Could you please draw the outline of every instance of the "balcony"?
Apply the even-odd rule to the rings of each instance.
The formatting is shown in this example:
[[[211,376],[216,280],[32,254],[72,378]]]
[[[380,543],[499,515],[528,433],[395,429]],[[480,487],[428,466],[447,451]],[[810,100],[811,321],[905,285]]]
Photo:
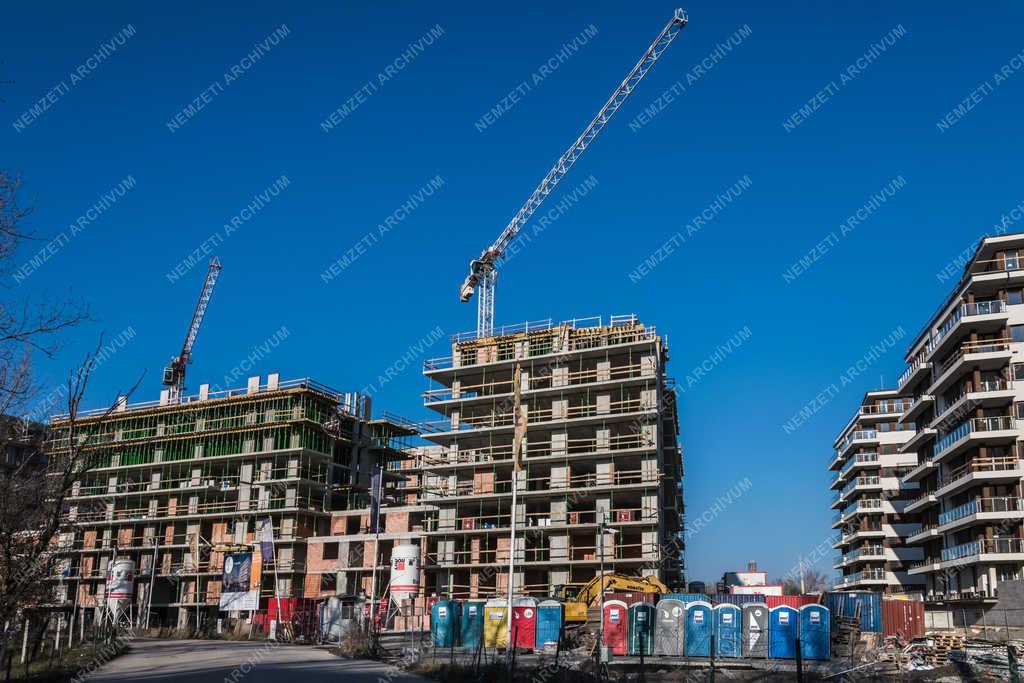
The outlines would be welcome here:
[[[1016,343],[1010,338],[999,338],[964,342],[939,364],[936,378],[927,391],[931,395],[940,395],[950,386],[967,370],[976,368],[982,371],[1000,371],[1013,356],[1011,344]]]
[[[906,541],[907,544],[918,544],[936,538],[940,536],[937,525],[934,524],[922,525],[921,530],[907,536]]]
[[[918,481],[925,475],[938,467],[930,456],[918,462],[920,463],[905,473],[902,481],[906,483]]]
[[[935,493],[939,498],[949,495],[972,485],[977,481],[1000,481],[1013,482],[1024,476],[1024,472],[1021,461],[1012,456],[991,458],[976,458],[955,469],[945,478],[940,480]]]
[[[926,360],[926,353],[922,353],[909,363],[908,367],[901,375],[898,380],[898,388],[901,392],[906,388],[910,387],[920,379],[927,376],[931,369],[931,363]]]
[[[979,382],[977,387],[970,386],[949,400],[940,400],[936,405],[935,417],[932,422],[931,426],[937,426],[956,415],[962,415],[976,408],[996,408],[1009,405],[1014,400],[1015,392],[1004,378]]]
[[[1024,538],[1007,538],[1003,539],[988,539],[973,541],[946,548],[941,551],[940,557],[943,562],[971,558],[982,560],[984,555],[1024,555]]]
[[[948,348],[950,342],[955,340],[957,336],[953,332],[962,324],[970,323],[973,329],[997,329],[1003,325],[1007,316],[1006,303],[1001,300],[964,304],[957,308],[936,331],[929,342],[927,348],[927,356],[932,357],[941,353]]]
[[[856,490],[881,490],[881,480],[879,476],[863,476],[854,479],[845,486],[840,493],[839,500],[843,500],[846,496]]]
[[[997,497],[995,498],[975,498],[944,512],[939,515],[938,522],[943,532],[962,525],[956,523],[964,520],[970,522],[981,521],[990,519],[1019,518],[1024,512],[1024,506],[1021,499],[1014,497]]]
[[[928,407],[934,405],[935,401],[935,396],[928,394],[922,394],[907,404],[905,409],[898,419],[898,422],[903,423],[914,421],[924,413]]]
[[[894,400],[885,400],[879,403],[871,405],[863,405],[858,408],[858,413],[862,423],[879,420],[891,419],[900,415],[909,408],[912,402],[908,400],[898,399]]]
[[[899,453],[914,453],[937,434],[937,430],[930,427],[923,427],[916,432],[911,438],[899,446]]]
[[[860,430],[852,432],[844,439],[836,450],[838,456],[844,455],[848,449],[855,445],[864,445],[870,443],[877,442],[878,436],[878,432],[872,428],[865,430]]]
[[[918,512],[937,502],[937,498],[933,490],[924,493],[908,503],[903,511],[907,513]]]
[[[965,421],[958,426],[941,437],[936,443],[934,449],[935,456],[934,460],[938,462],[955,453],[974,439],[985,438],[990,442],[994,440],[1000,440],[1011,443],[1017,439],[1018,434],[1017,421],[1008,415],[982,418],[973,418]]]

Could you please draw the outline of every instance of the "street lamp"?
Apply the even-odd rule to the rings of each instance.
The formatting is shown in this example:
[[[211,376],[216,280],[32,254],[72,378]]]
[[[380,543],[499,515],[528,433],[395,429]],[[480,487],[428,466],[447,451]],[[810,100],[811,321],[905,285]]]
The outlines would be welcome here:
[[[606,587],[606,583],[604,567],[604,538],[606,534],[617,534],[620,530],[607,526],[604,520],[604,515],[602,510],[601,519],[598,529],[598,539],[600,559],[600,595],[599,608],[600,612],[599,621],[599,638],[596,650],[598,654],[598,673],[600,678],[600,669],[603,657],[604,640],[603,635],[604,613],[603,606]]]

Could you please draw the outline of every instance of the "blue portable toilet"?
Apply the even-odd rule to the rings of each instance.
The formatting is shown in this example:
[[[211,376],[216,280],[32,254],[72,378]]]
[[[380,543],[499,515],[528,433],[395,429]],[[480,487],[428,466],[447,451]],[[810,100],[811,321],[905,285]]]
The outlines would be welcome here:
[[[718,657],[741,657],[741,634],[742,612],[741,608],[735,604],[723,603],[714,607],[715,652]]]
[[[686,604],[684,646],[686,656],[692,656],[711,657],[711,638],[713,626],[713,610],[711,604],[705,601],[694,601]]]
[[[799,616],[800,628],[801,655],[803,659],[814,660],[828,660],[830,656],[830,614],[828,608],[822,605],[813,604],[801,607]]]
[[[463,647],[470,648],[480,648],[483,636],[484,612],[485,601],[475,601],[473,602],[468,602],[463,605],[461,617],[461,637],[460,641]]]
[[[459,606],[454,600],[444,599],[434,604],[431,610],[431,639],[433,647],[452,647],[456,644],[459,622],[458,616]]]
[[[563,619],[563,605],[556,600],[544,600],[539,603],[536,634],[536,647],[542,647],[549,643],[558,643],[560,636]]]
[[[785,605],[769,609],[769,657],[781,659],[796,659],[796,640],[798,632],[799,613],[796,609]]]

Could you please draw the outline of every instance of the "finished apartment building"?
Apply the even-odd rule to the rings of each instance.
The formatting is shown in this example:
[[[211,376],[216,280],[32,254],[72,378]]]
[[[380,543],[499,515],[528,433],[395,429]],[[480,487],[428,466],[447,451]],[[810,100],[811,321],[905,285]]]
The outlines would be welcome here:
[[[937,601],[993,601],[1002,581],[1024,579],[1024,513],[1022,484],[1021,419],[1024,415],[1024,233],[984,238],[967,265],[959,282],[911,345],[906,357],[908,367],[899,380],[899,395],[910,403],[906,414],[917,423],[918,462],[903,480],[919,485],[919,495],[908,508],[921,516],[922,529],[906,540],[923,549],[924,558],[909,573],[924,580],[925,599]]]
[[[261,610],[269,597],[304,598],[368,588],[373,561],[325,575],[307,571],[307,540],[335,533],[366,534],[368,491],[375,466],[382,466],[389,490],[401,480],[408,427],[388,419],[371,419],[369,398],[339,393],[311,379],[283,381],[273,373],[262,383],[259,377],[250,378],[245,389],[212,392],[203,384],[198,395],[172,400],[165,390],[160,400],[135,404],[120,401],[112,410],[80,411],[73,424],[66,415],[53,420],[49,457],[59,459],[72,455],[89,459],[91,465],[70,493],[59,549],[62,569],[58,585],[63,604],[87,608],[103,606],[106,569],[112,560],[133,560],[137,572],[132,618],[151,616],[150,623],[185,626],[199,614],[217,614],[224,554],[254,547],[257,519],[272,519],[276,564],[262,567],[256,552],[252,572],[260,574]]]
[[[844,553],[837,566],[844,571],[838,588],[863,588],[896,566],[874,561],[878,553],[901,558],[899,573],[886,575],[885,589],[922,592],[927,601],[960,604],[994,604],[1001,582],[1024,579],[1024,465],[1021,448],[1024,407],[1024,233],[984,238],[964,269],[962,277],[908,348],[906,366],[894,391],[868,392],[863,405],[836,442],[837,455],[831,467],[840,471],[832,486],[840,491],[835,507],[841,508],[836,524],[844,530],[836,544]],[[891,507],[901,521],[888,534],[884,514],[887,489],[902,502]],[[872,533],[885,540],[878,549]]]
[[[499,330],[495,336],[462,335],[454,338],[451,356],[426,362],[424,372],[432,385],[424,394],[425,405],[441,416],[422,425],[422,436],[435,444],[421,450],[420,502],[429,509],[424,518],[426,590],[462,598],[504,595],[508,590],[512,524],[516,527],[513,587],[516,594],[548,596],[560,586],[586,583],[601,570],[637,575],[655,575],[671,586],[683,586],[683,546],[682,457],[679,445],[675,393],[666,373],[667,347],[662,337],[631,315],[601,319],[529,323]],[[518,482],[513,509],[513,480]]]
[[[868,391],[856,412],[836,439],[830,469],[836,471],[831,486],[835,492],[833,526],[841,531],[834,544],[840,553],[834,566],[839,572],[836,589],[869,590],[888,593],[919,589],[923,579],[909,574],[910,564],[923,558],[921,549],[907,546],[906,539],[921,529],[916,517],[907,511],[908,503],[916,497],[918,484],[905,482],[903,476],[917,464],[914,423],[902,419],[909,404],[894,391]]]

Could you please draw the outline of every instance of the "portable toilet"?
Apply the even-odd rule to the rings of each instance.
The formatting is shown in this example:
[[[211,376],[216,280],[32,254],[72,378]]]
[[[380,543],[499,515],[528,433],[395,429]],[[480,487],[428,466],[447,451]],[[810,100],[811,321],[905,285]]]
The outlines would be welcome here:
[[[468,602],[463,605],[460,622],[460,627],[461,635],[460,642],[463,647],[476,649],[480,647],[483,639],[484,609],[485,603],[481,601],[475,602]]]
[[[513,600],[512,613],[512,627],[514,648],[533,650],[536,646],[536,639],[538,604],[537,600],[533,598],[518,598]]]
[[[711,604],[705,601],[695,601],[686,604],[685,621],[685,656],[694,656],[711,657],[711,638],[713,626],[713,612]]]
[[[684,645],[685,621],[685,604],[681,601],[674,599],[662,599],[657,603],[654,639],[655,654],[660,655],[680,657],[685,655]]]
[[[743,657],[768,658],[769,611],[765,603],[750,603],[742,606],[742,653]]]
[[[430,624],[431,630],[431,640],[433,647],[440,647],[447,648],[452,647],[456,644],[458,625],[458,605],[455,601],[447,599],[438,600],[432,607]]]
[[[769,657],[781,659],[795,659],[796,655],[795,643],[797,638],[799,613],[796,609],[785,605],[769,609]]]
[[[639,602],[629,606],[628,611],[629,618],[628,627],[628,654],[632,656],[645,655],[652,655],[654,651],[654,622],[656,614],[656,608],[651,603]]]
[[[627,650],[628,620],[627,604],[618,600],[604,601],[602,609],[604,645],[610,648],[613,655],[625,655]]]
[[[715,652],[717,657],[741,657],[741,633],[742,611],[738,605],[727,603],[722,603],[713,608],[714,616]]]
[[[539,603],[537,617],[536,641],[537,647],[543,647],[549,643],[559,643],[563,621],[563,604],[556,600],[544,600]]]
[[[484,647],[497,648],[507,648],[508,637],[507,626],[507,601],[503,599],[493,599],[486,602],[484,609],[484,620],[483,629]]]
[[[822,605],[813,604],[801,607],[799,617],[800,627],[799,631],[800,637],[801,655],[803,659],[812,660],[826,660],[830,658],[830,616],[828,608]]]

